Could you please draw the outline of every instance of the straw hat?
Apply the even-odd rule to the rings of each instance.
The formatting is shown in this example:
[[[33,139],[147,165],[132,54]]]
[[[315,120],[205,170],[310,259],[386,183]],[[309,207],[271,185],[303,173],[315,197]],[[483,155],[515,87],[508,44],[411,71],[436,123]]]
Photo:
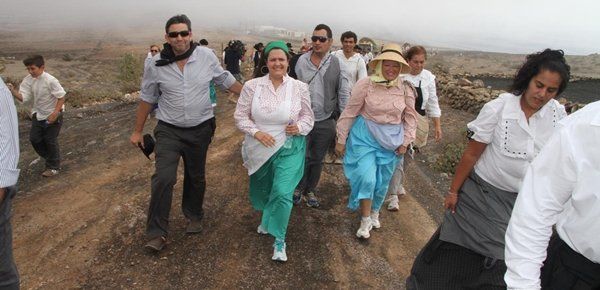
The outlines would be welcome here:
[[[370,60],[369,65],[373,70],[376,66],[378,61],[389,60],[395,61],[401,63],[401,69],[400,74],[406,74],[410,72],[410,68],[408,64],[401,54],[402,50],[401,45],[394,43],[389,43],[384,46],[380,54],[371,61]]]

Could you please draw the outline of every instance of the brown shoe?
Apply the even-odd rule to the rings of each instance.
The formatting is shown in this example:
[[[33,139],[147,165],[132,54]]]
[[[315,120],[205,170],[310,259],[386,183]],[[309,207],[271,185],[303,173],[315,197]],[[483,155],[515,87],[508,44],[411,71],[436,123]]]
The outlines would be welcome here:
[[[146,243],[144,247],[149,250],[158,252],[162,250],[166,244],[166,238],[162,236],[158,236],[158,237],[152,239]]]
[[[186,228],[186,233],[189,234],[194,234],[199,233],[202,231],[202,227],[201,220],[190,220]]]
[[[44,177],[51,177],[59,174],[59,170],[55,169],[46,169],[41,175]]]

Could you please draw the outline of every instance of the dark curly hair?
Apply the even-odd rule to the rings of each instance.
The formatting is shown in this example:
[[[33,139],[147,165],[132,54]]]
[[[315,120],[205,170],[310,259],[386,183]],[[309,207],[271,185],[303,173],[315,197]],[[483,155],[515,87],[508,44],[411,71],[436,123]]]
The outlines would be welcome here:
[[[553,50],[548,48],[543,51],[528,55],[525,62],[517,72],[515,76],[512,84],[509,90],[516,95],[520,95],[524,93],[528,86],[531,79],[542,71],[547,70],[558,73],[561,78],[561,82],[557,92],[557,96],[561,94],[566,88],[570,78],[570,67],[566,62],[563,50]]]
[[[253,78],[256,78],[261,77],[269,73],[267,68],[267,73],[264,72],[262,68],[265,67],[266,69],[266,65],[268,58],[268,54],[265,54],[265,50],[264,49],[261,53],[261,57],[258,65],[255,69],[253,74]],[[284,52],[288,61],[289,62],[291,58],[290,54],[284,51]],[[277,48],[270,49],[269,53],[274,50],[279,50],[283,51],[281,48]]]

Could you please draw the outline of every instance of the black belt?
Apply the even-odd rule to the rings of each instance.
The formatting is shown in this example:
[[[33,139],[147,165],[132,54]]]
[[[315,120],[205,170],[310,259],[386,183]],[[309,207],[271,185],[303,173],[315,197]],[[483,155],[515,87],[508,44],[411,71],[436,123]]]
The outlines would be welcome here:
[[[192,130],[201,128],[209,124],[211,124],[215,122],[215,118],[213,117],[195,126],[189,127],[181,127],[159,120],[158,123],[159,125],[163,125],[167,127],[176,129],[185,130]]]

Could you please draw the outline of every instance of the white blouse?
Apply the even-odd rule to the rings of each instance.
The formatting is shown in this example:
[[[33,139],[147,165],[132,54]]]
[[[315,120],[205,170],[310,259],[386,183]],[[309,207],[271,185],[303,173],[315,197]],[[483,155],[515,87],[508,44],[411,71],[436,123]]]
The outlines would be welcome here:
[[[551,100],[529,118],[529,123],[521,109],[520,100],[521,96],[516,96],[510,93],[503,93],[496,99],[486,103],[475,120],[467,124],[470,137],[474,140],[488,145],[475,165],[475,172],[487,182],[500,189],[512,192],[518,192],[527,167],[555,131],[559,121],[567,115],[564,107],[555,100]]]
[[[409,74],[403,75],[403,79],[411,83],[415,88],[419,86],[419,82],[421,82],[421,88],[423,96],[423,100],[421,108],[423,110],[425,110],[427,116],[433,118],[441,116],[441,111],[439,105],[436,89],[435,76],[429,71],[424,69],[417,75],[413,75]]]

